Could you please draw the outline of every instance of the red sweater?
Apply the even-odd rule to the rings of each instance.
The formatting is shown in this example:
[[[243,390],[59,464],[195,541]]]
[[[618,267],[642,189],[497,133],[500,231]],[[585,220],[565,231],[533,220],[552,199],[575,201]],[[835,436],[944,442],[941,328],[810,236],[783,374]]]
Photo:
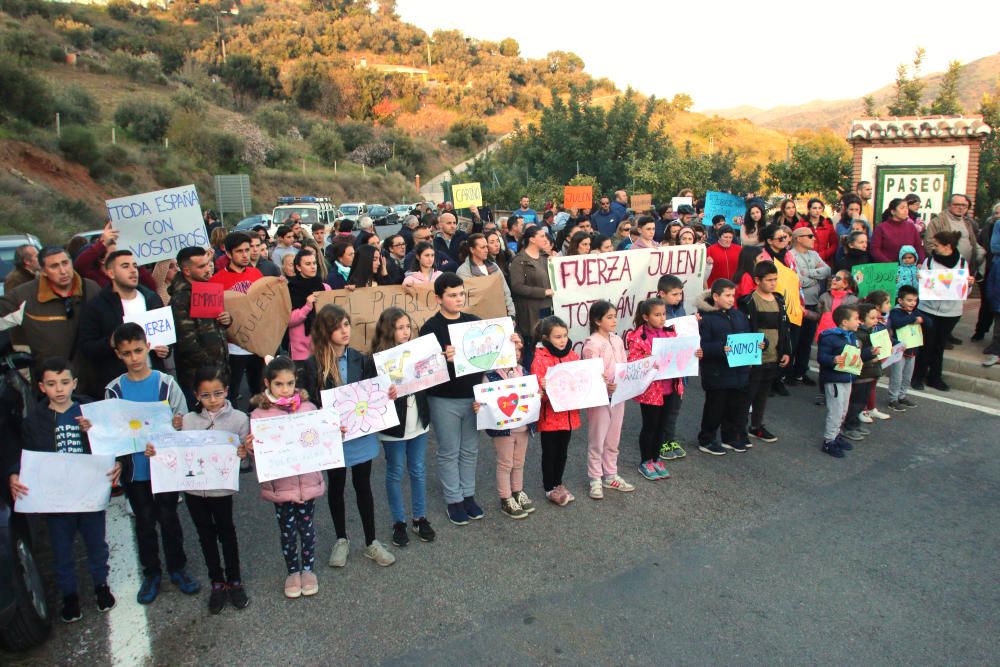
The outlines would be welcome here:
[[[839,239],[838,235],[832,221],[827,218],[823,217],[814,228],[807,219],[802,221],[795,226],[795,230],[802,227],[810,228],[814,232],[815,238],[815,242],[814,249],[826,263],[832,265],[831,261],[837,251]]]
[[[98,239],[83,250],[74,261],[74,269],[84,278],[89,278],[103,288],[110,284],[111,280],[103,268],[103,260],[107,250],[102,241]],[[154,291],[158,290],[157,285],[150,270],[143,266],[139,266],[139,282],[144,286]]]
[[[219,283],[223,285],[225,290],[243,293],[247,293],[252,283],[264,277],[259,270],[253,267],[247,267],[243,272],[238,273],[227,268],[215,274],[210,278],[210,282]]]
[[[726,249],[717,243],[708,247],[706,251],[706,256],[713,262],[711,271],[707,279],[707,285],[710,286],[719,278],[724,278],[728,280],[732,280],[735,274],[740,253],[743,246],[733,243]]]

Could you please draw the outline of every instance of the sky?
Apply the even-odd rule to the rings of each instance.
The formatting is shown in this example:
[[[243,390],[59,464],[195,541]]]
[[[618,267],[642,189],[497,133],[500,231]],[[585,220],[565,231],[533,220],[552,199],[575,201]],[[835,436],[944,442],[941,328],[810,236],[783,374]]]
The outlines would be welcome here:
[[[403,19],[427,31],[456,28],[470,37],[495,41],[511,36],[519,42],[522,56],[536,58],[556,50],[572,51],[584,60],[588,74],[613,80],[621,90],[630,85],[643,93],[667,99],[682,91],[692,96],[695,110],[716,109],[747,105],[763,108],[813,101],[858,98],[894,81],[897,64],[911,61],[917,45],[926,48],[923,74],[943,71],[951,59],[966,63],[999,51],[1000,2],[993,0],[950,0],[946,3],[922,0],[831,3],[806,0],[660,2],[656,0],[601,2],[586,0],[397,0],[397,12]]]

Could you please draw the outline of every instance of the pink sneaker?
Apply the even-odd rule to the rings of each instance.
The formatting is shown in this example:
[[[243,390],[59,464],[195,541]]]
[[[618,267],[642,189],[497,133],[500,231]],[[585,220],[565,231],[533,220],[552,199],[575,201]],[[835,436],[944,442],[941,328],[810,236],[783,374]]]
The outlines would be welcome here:
[[[560,485],[554,488],[550,491],[546,492],[546,496],[549,501],[559,506],[563,506],[567,505],[569,501],[568,494],[564,487]]]
[[[296,572],[287,576],[284,586],[284,595],[288,598],[292,599],[300,597],[302,593],[301,577],[300,573]]]

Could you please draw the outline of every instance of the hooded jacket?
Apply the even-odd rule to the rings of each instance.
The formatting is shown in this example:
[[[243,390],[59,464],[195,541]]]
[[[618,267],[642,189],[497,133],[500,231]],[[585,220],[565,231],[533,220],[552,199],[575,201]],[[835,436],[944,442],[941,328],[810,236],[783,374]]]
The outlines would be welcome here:
[[[899,265],[897,272],[897,288],[902,285],[909,285],[918,289],[918,272],[919,256],[916,249],[910,245],[904,245],[900,248],[898,257]],[[908,266],[903,264],[903,257],[908,254],[913,255],[915,260],[914,263]]]
[[[549,401],[547,393],[543,393],[539,420],[537,424],[538,431],[571,431],[580,428],[580,410],[571,410],[563,412],[555,411]],[[566,356],[559,358],[555,356],[543,345],[539,344],[536,348],[531,367],[531,371],[540,381],[544,379],[548,369],[559,364],[579,360],[579,356],[571,349]]]
[[[657,330],[645,324],[627,333],[627,347],[628,351],[627,362],[635,361],[652,355],[652,343],[654,338],[669,338],[677,336],[674,327]],[[664,401],[663,396],[676,393],[682,396],[684,385],[684,377],[664,380],[654,380],[644,392],[633,399],[642,405],[663,405]]]
[[[701,384],[704,390],[721,390],[745,388],[749,385],[750,367],[746,366],[730,368],[724,349],[727,343],[727,337],[732,334],[751,333],[750,324],[746,315],[735,307],[728,310],[720,310],[712,301],[710,291],[705,291],[697,298],[697,305],[701,318],[699,325],[703,355],[700,365]]]
[[[261,498],[269,502],[280,503],[292,502],[298,504],[322,496],[325,491],[325,482],[322,472],[314,471],[260,483]],[[289,414],[286,410],[273,406],[267,399],[265,394],[261,394],[254,398],[257,407],[251,412],[250,419],[256,419],[281,416]],[[297,412],[315,411],[318,407],[307,400],[308,396],[304,390],[299,390],[299,396],[303,400]]]
[[[250,432],[249,418],[247,414],[233,407],[227,399],[222,409],[214,416],[203,410],[189,412],[183,416],[182,430],[212,430],[229,432],[238,435],[237,447]],[[185,492],[189,494],[204,497],[221,497],[235,494],[237,492],[227,489]]]
[[[839,371],[835,369],[836,364],[834,359],[842,353],[845,346],[849,344],[860,348],[860,344],[854,332],[848,332],[838,327],[834,327],[820,333],[817,349],[817,358],[820,368],[820,383],[851,383],[856,376],[846,372]],[[861,349],[861,357],[863,362],[871,360],[873,356],[871,346],[867,350]]]

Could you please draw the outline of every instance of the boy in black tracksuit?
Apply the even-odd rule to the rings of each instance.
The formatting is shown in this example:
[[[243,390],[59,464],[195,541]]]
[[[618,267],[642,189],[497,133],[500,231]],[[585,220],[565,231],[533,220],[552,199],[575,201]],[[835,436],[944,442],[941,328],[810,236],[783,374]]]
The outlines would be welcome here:
[[[739,300],[739,309],[747,315],[751,332],[763,333],[765,346],[762,352],[762,365],[751,366],[747,399],[752,407],[749,435],[764,442],[775,442],[778,438],[766,429],[763,423],[768,394],[780,368],[785,368],[790,361],[791,345],[788,320],[783,297],[775,292],[777,286],[778,274],[776,266],[771,261],[763,261],[754,266],[754,279],[758,289]]]

